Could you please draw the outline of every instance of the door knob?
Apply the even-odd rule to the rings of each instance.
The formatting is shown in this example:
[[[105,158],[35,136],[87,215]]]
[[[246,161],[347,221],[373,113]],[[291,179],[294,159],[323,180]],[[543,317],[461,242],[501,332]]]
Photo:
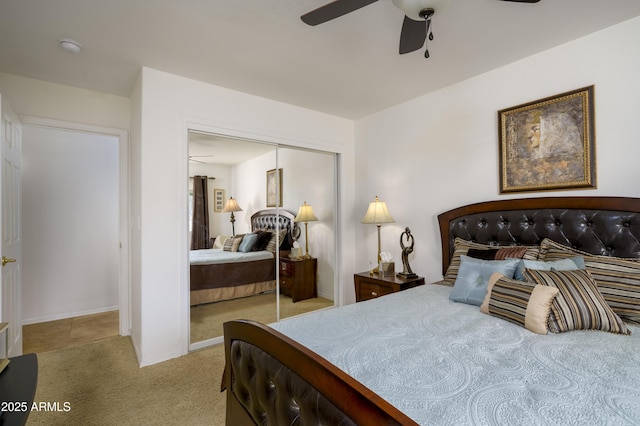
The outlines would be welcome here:
[[[16,259],[10,258],[8,258],[4,256],[2,256],[2,266],[4,267],[7,263],[16,262]]]

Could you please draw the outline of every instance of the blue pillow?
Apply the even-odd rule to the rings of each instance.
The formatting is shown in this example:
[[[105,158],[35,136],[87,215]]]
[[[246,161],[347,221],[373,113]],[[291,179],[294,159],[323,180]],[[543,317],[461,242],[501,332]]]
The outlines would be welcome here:
[[[491,260],[484,260],[472,258],[468,256],[460,256],[461,262],[453,289],[450,296],[450,300],[473,305],[481,306],[487,292],[488,281],[490,277],[494,272],[498,272],[508,278],[513,278],[516,267],[521,259]]]
[[[585,269],[584,257],[580,256],[550,261],[520,260],[515,270],[514,279],[521,281],[526,281],[524,274],[524,269],[526,268],[536,270],[559,271]]]
[[[244,235],[242,241],[239,246],[238,249],[239,252],[247,252],[251,251],[257,240],[258,236],[256,233],[249,233]]]

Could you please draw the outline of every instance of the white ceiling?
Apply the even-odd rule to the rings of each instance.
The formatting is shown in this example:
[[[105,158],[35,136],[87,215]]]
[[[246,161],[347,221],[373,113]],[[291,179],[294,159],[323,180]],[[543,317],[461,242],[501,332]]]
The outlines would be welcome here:
[[[322,0],[0,0],[0,71],[129,97],[140,67],[144,66],[347,118],[356,119],[631,18],[640,15],[640,0],[542,0],[536,4],[517,3],[494,0],[428,0],[428,4],[436,10],[433,20],[434,41],[428,43],[431,57],[425,60],[422,50],[401,56],[397,52],[403,13],[388,0],[381,0],[355,12],[315,27],[307,26],[298,17],[328,2]],[[85,49],[77,56],[62,51],[56,42],[65,36],[81,42]]]
[[[215,135],[190,131],[189,134],[189,156],[190,164],[198,164],[235,165],[260,156],[275,150],[275,145],[254,142]]]

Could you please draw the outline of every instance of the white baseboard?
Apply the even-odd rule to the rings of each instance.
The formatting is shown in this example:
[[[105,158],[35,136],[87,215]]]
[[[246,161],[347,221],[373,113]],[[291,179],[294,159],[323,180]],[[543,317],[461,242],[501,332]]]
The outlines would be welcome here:
[[[113,311],[117,311],[120,307],[117,305],[109,307],[101,308],[90,310],[80,311],[44,317],[28,319],[23,319],[22,324],[23,326],[26,325],[39,323],[58,320],[76,317],[107,312]]]

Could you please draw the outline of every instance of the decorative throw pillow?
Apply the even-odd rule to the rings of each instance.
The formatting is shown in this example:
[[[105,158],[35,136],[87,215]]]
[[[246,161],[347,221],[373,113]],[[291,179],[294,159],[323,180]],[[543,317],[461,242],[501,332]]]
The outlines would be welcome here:
[[[524,259],[519,262],[514,273],[514,278],[521,281],[525,280],[524,273],[524,268],[539,270],[570,270],[585,269],[584,260],[582,256],[577,256],[568,258],[555,260],[551,261],[542,261],[526,260]]]
[[[481,312],[500,318],[526,328],[531,331],[538,334],[548,334],[548,321],[552,303],[559,290],[553,287],[540,285],[522,281],[513,280],[495,272],[489,279],[486,296],[480,308]]]
[[[510,258],[516,258],[520,259],[524,257],[527,252],[530,248],[525,246],[510,246],[506,247],[495,248],[486,250],[482,249],[469,249],[466,256],[487,260],[504,260]]]
[[[230,237],[224,242],[224,246],[222,250],[232,252],[237,252],[238,248],[241,243],[243,237],[241,234],[240,236]]]
[[[264,230],[257,230],[256,232],[257,238],[253,248],[253,251],[261,251],[265,250],[271,238],[272,234],[271,232]]]
[[[247,252],[251,251],[256,242],[256,241],[258,237],[256,233],[249,233],[244,235],[238,248],[239,253],[240,252]]]
[[[467,255],[469,249],[484,250],[516,249],[514,248],[525,247],[525,253],[521,257],[525,259],[536,260],[538,257],[538,246],[499,246],[482,244],[464,240],[458,237],[454,241],[454,250],[448,267],[443,280],[443,284],[454,285],[455,283],[460,265],[460,256]]]
[[[611,309],[598,289],[597,285],[587,270],[548,271],[525,269],[524,275],[529,281],[539,284],[558,288],[558,293],[552,304],[549,320],[549,330],[554,333],[564,332],[574,330],[598,330],[621,334],[630,334],[629,330],[619,316]]]
[[[484,260],[496,260],[495,257],[498,252],[498,249],[480,249],[472,248],[468,249],[465,255],[474,258]]]
[[[461,258],[461,263],[453,289],[450,295],[451,300],[457,302],[480,306],[485,298],[489,279],[494,272],[498,272],[505,276],[512,278],[519,259],[497,260],[484,260],[476,259],[463,255]]]
[[[283,229],[277,232],[272,232],[270,239],[265,249],[265,250],[269,251],[274,252],[278,249],[283,242],[285,237],[287,233],[287,229]]]
[[[223,249],[225,241],[230,237],[228,236],[220,235],[216,237],[215,240],[213,248],[219,249]]]
[[[640,323],[640,261],[636,259],[631,259],[598,255],[594,255],[562,245],[546,238],[541,244],[541,255],[543,260],[554,260],[579,255],[584,258],[585,267],[590,273],[597,284],[600,291],[611,308],[624,320],[629,322]]]

